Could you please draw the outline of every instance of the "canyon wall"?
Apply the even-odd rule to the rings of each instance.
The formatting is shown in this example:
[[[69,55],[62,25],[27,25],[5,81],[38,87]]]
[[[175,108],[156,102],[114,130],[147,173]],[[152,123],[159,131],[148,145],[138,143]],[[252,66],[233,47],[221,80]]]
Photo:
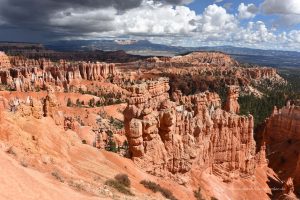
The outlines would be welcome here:
[[[261,139],[266,143],[267,149],[267,154],[269,161],[269,166],[273,168],[279,175],[283,180],[289,179],[291,177],[293,178],[295,187],[295,192],[300,196],[300,152],[299,148],[300,142],[300,106],[295,105],[288,102],[286,106],[280,109],[275,108],[271,116],[266,120],[265,125],[260,132],[263,138]]]
[[[159,176],[164,176],[177,177],[177,180],[184,184],[191,169],[199,169],[203,171],[208,171],[223,178],[223,180],[231,180],[235,178],[254,175],[256,165],[255,142],[253,138],[253,118],[251,115],[247,116],[240,116],[235,113],[238,109],[231,103],[230,108],[233,112],[228,112],[221,109],[221,102],[219,96],[214,93],[207,92],[189,96],[182,96],[179,91],[171,97],[175,100],[171,101],[167,92],[169,91],[168,79],[161,78],[156,81],[149,81],[143,84],[135,85],[128,89],[131,93],[128,105],[124,112],[125,121],[125,130],[129,145],[131,155],[134,162],[149,173]],[[231,100],[235,101],[236,96],[229,96]]]
[[[59,62],[55,63],[45,59],[33,60],[35,59],[28,59],[17,57],[11,57],[10,60],[11,65],[3,64],[7,67],[10,66],[10,68],[0,68],[0,83],[9,86],[11,90],[22,91],[32,91],[38,88],[44,87],[44,84],[47,83],[59,86],[65,89],[68,89],[68,85],[74,81],[81,80],[89,80],[102,81],[117,74],[117,71],[114,64],[110,64],[97,62],[96,63],[86,62],[68,62],[64,60],[60,60]],[[0,56],[0,63],[6,63],[2,60]]]

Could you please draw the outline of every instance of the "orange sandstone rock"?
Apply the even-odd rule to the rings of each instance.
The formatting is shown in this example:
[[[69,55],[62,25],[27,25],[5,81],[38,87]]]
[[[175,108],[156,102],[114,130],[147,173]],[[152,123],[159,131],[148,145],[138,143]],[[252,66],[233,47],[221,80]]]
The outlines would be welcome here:
[[[3,52],[0,51],[0,69],[7,68],[9,68],[11,66],[10,63],[9,57]]]
[[[300,186],[300,155],[299,151],[300,127],[300,107],[296,105],[292,104],[288,102],[286,106],[280,109],[275,107],[271,116],[266,120],[265,125],[261,131],[263,136],[263,140],[266,144],[268,152],[269,165],[277,172],[280,172],[280,179],[286,180],[290,177],[294,179],[294,183],[296,192],[300,192],[299,188]]]
[[[255,154],[255,142],[253,138],[253,116],[241,116],[225,111],[220,108],[221,102],[217,94],[207,92],[187,97],[177,94],[177,102],[171,102],[167,93],[169,87],[166,79],[160,79],[157,81],[149,81],[143,84],[133,86],[129,89],[132,93],[127,107],[124,112],[125,122],[125,129],[129,144],[130,152],[135,163],[148,172],[158,176],[166,176],[177,177],[178,182],[185,183],[192,168],[199,169],[203,171],[208,169],[225,180],[230,180],[243,176],[249,176],[253,175],[256,165]]]
[[[238,102],[239,92],[239,87],[237,86],[229,86],[227,94],[227,97],[225,109],[228,112],[235,113],[239,113],[240,107]]]

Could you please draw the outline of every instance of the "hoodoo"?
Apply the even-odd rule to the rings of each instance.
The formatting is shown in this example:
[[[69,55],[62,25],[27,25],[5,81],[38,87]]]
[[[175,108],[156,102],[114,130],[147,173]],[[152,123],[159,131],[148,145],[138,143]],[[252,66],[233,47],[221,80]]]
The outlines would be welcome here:
[[[9,58],[4,52],[0,51],[0,69],[7,68],[9,68],[11,66]]]
[[[238,177],[253,175],[256,166],[255,143],[253,136],[253,116],[240,116],[234,113],[238,112],[238,103],[235,102],[238,94],[238,90],[232,90],[233,87],[229,87],[228,99],[234,99],[230,104],[230,112],[221,109],[221,102],[219,96],[214,93],[207,92],[189,96],[184,96],[176,95],[177,102],[171,101],[167,92],[169,88],[168,80],[162,78],[155,81],[150,81],[130,87],[131,94],[128,105],[124,112],[126,135],[128,139],[130,151],[132,158],[137,165],[154,175],[175,177],[183,183],[189,176],[189,172],[194,168],[205,170],[209,170],[214,174],[226,180],[231,180]]]

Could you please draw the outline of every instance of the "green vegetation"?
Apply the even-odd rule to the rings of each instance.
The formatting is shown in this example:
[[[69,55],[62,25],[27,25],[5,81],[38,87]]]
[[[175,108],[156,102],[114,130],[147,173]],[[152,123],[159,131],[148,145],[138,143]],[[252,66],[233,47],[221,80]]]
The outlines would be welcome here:
[[[106,106],[118,104],[124,103],[126,101],[122,101],[121,96],[120,94],[116,93],[110,93],[99,95],[98,92],[87,91],[83,91],[80,87],[78,92],[84,95],[84,94],[88,94],[91,95],[96,96],[103,99],[103,101],[99,101],[95,102],[95,99],[91,99],[89,102],[89,106],[91,107],[95,107]]]
[[[70,98],[68,98],[67,103],[67,107],[72,107],[73,105],[73,104]]]
[[[79,99],[76,100],[76,104],[78,107],[82,107],[83,104],[82,103]]]
[[[158,184],[155,183],[155,182],[144,180],[143,179],[140,183],[143,185],[144,185],[145,188],[149,189],[154,192],[154,193],[159,192],[166,198],[172,200],[177,200],[177,198],[173,195],[171,191],[167,189],[162,187]]]
[[[105,182],[105,184],[116,189],[118,191],[122,193],[128,195],[133,196],[135,195],[131,192],[130,187],[131,183],[130,180],[126,174],[117,174],[114,179],[110,179]]]
[[[112,117],[110,119],[110,124],[114,127],[118,129],[123,129],[124,127],[124,123],[121,121]]]
[[[96,103],[95,104],[95,99],[93,98],[91,99],[90,99],[88,104],[89,104],[90,107],[95,107]]]
[[[252,95],[243,96],[239,97],[239,101],[241,114],[251,114],[254,116],[254,120],[255,128],[262,123],[266,118],[270,116],[275,105],[278,109],[284,106],[288,100],[295,100],[300,99],[300,69],[281,69],[280,75],[288,81],[288,84],[284,85],[283,84],[273,85],[269,81],[265,81],[265,82],[256,88],[264,94],[261,98],[256,97]]]
[[[253,95],[241,96],[240,96],[238,100],[240,105],[240,113],[241,115],[245,115],[252,114],[254,117],[254,126],[255,128],[260,124],[268,117],[270,116],[275,106],[279,108],[283,107],[285,105],[287,98],[287,94],[285,90],[277,89],[279,90],[275,89],[270,91],[264,93],[264,94],[265,95],[260,98]]]
[[[108,152],[109,151],[116,153],[118,152],[118,149],[116,144],[114,140],[113,139],[113,132],[110,130],[109,129],[107,133],[108,137],[108,141],[105,148]]]

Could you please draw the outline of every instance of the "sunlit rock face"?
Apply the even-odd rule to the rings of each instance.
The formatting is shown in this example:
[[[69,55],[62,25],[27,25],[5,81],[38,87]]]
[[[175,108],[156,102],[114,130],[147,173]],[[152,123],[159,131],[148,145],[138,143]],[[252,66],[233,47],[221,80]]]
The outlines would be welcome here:
[[[231,86],[228,88],[226,104],[225,109],[228,112],[235,113],[239,113],[240,109],[239,102],[238,104],[239,91],[239,87],[235,86]]]
[[[143,84],[135,85],[128,89],[131,93],[128,105],[124,112],[126,135],[128,139],[132,158],[136,164],[150,173],[159,176],[169,176],[176,177],[184,184],[184,178],[192,169],[207,170],[224,179],[233,179],[242,176],[249,176],[253,175],[256,165],[255,142],[253,138],[253,116],[240,116],[236,114],[238,107],[235,102],[230,104],[230,112],[221,109],[221,101],[219,97],[216,93],[205,92],[190,96],[184,96],[178,91],[171,96],[174,101],[170,100],[168,93],[169,87],[167,79],[161,78],[156,81],[149,81]],[[231,88],[229,89],[228,98],[232,98]]]

